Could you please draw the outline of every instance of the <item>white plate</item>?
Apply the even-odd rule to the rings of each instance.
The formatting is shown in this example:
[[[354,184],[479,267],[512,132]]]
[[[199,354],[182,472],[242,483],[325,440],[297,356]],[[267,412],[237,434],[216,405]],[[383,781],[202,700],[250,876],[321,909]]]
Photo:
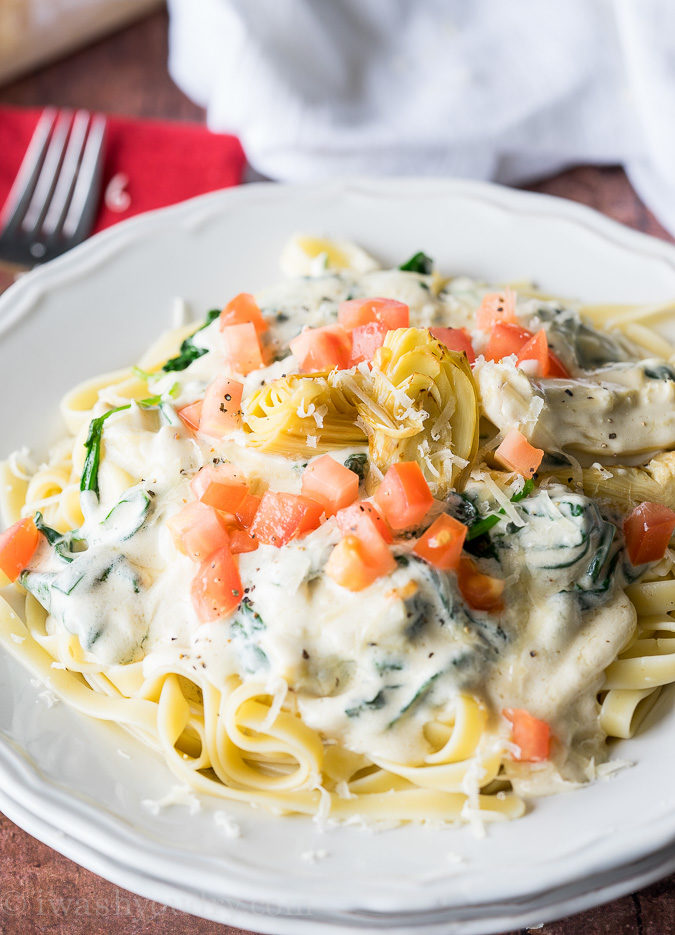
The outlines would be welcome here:
[[[322,830],[305,818],[279,818],[233,805],[225,810],[241,825],[242,838],[228,838],[213,820],[221,804],[204,801],[199,814],[177,805],[153,815],[141,802],[162,797],[175,783],[163,764],[119,729],[84,719],[60,704],[48,709],[25,673],[5,655],[0,655],[0,807],[18,824],[83,865],[140,894],[221,921],[275,933],[365,932],[376,929],[469,935],[539,922],[610,899],[675,868],[675,788],[669,779],[675,766],[673,697],[665,693],[639,737],[616,747],[616,755],[636,763],[609,781],[537,802],[521,821],[491,827],[483,841],[464,828],[437,831],[408,827],[377,833],[350,828]],[[76,380],[132,362],[168,321],[173,297],[185,296],[199,315],[238,292],[276,281],[278,251],[288,235],[298,230],[354,239],[390,265],[423,248],[443,269],[497,280],[535,278],[544,289],[595,301],[660,301],[675,297],[675,248],[625,229],[571,202],[475,183],[389,180],[296,187],[258,185],[217,193],[122,224],[21,280],[0,299],[0,365],[8,404],[0,417],[0,431],[6,451],[27,443],[39,451],[59,434],[55,402]],[[326,857],[310,864],[302,854],[326,850]]]

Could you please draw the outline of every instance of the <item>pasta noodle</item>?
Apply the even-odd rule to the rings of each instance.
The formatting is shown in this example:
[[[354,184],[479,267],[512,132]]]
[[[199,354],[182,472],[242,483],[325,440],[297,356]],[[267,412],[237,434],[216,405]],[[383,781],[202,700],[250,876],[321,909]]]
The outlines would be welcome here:
[[[238,298],[200,328],[184,325],[160,337],[138,365],[81,382],[60,403],[68,436],[38,466],[22,451],[0,464],[0,507],[9,530],[0,541],[0,568],[8,572],[27,529],[36,536],[13,593],[25,597],[25,615],[0,597],[0,642],[7,652],[77,711],[118,724],[158,752],[178,778],[200,793],[329,820],[506,820],[524,814],[527,791],[551,792],[561,778],[577,780],[606,752],[606,738],[631,738],[675,674],[675,565],[670,551],[633,564],[626,516],[646,501],[675,508],[675,445],[657,444],[641,463],[622,461],[629,444],[618,423],[595,461],[597,432],[581,445],[564,442],[570,425],[597,418],[591,406],[568,415],[578,386],[601,395],[610,414],[604,366],[612,369],[626,417],[669,424],[661,405],[670,403],[672,345],[652,329],[672,308],[587,307],[593,330],[567,304],[522,287],[508,325],[542,330],[562,372],[549,381],[519,349],[492,354],[495,330],[476,326],[478,309],[497,329],[512,294],[485,295],[485,286],[443,278],[414,262],[385,274],[360,248],[300,237],[283,254],[303,274],[294,289]],[[324,336],[342,327],[342,302],[372,301],[373,285],[409,305],[410,325],[387,329],[385,311],[353,327],[381,334],[368,359],[345,366],[310,366],[285,350],[307,315]],[[330,339],[318,337],[314,352],[330,364]],[[553,441],[528,469],[543,429]],[[467,340],[479,357],[472,370],[465,352]],[[263,364],[248,363],[255,341]],[[230,326],[247,340],[235,346]]]

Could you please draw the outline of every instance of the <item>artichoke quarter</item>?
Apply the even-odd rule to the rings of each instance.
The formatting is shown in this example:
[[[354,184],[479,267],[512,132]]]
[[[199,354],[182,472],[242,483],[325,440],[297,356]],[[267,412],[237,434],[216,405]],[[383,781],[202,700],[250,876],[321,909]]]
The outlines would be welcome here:
[[[383,474],[393,462],[417,460],[434,495],[440,499],[466,477],[477,451],[479,418],[478,393],[466,356],[448,349],[424,328],[402,328],[387,333],[382,347],[377,350],[371,368],[361,365],[353,371],[334,371],[328,379],[342,388],[346,396],[352,399],[358,412],[359,423],[368,435],[370,459]]]
[[[292,374],[266,384],[249,401],[244,412],[243,427],[248,436],[247,443],[264,451],[294,457],[308,457],[340,447],[350,447],[364,443],[366,439],[364,430],[357,425],[355,407],[340,390],[329,383],[327,373],[315,373],[310,375]]]
[[[644,466],[602,466],[598,464],[582,469],[580,481],[585,494],[591,497],[609,501],[623,512],[628,512],[637,504],[644,501],[649,501],[663,504],[671,509],[675,509],[675,451],[659,453]],[[578,478],[570,468],[557,468],[546,472],[544,476],[572,486]]]
[[[425,329],[403,328],[388,332],[371,365],[364,363],[352,369],[283,377],[262,387],[247,404],[243,420],[249,443],[266,451],[300,457],[368,441],[370,460],[383,474],[393,462],[417,460],[435,496],[441,498],[466,477],[477,452],[479,416],[478,393],[466,356],[449,350]]]

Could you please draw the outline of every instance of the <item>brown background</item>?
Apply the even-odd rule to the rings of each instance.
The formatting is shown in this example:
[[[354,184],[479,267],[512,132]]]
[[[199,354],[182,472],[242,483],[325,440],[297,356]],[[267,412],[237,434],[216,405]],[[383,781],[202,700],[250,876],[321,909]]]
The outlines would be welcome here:
[[[137,897],[90,873],[40,843],[0,816],[0,935],[97,935],[113,931],[118,935],[163,935],[178,932],[188,935],[238,935],[239,930],[199,919]],[[205,114],[178,91],[166,73],[167,43],[167,18],[162,11],[58,63],[0,89],[0,104],[80,107],[145,117],[203,121]],[[675,875],[644,890],[588,912],[531,931],[537,935],[667,935],[675,931]],[[638,199],[620,168],[581,166],[527,187],[582,202],[628,225],[665,239],[673,240]]]

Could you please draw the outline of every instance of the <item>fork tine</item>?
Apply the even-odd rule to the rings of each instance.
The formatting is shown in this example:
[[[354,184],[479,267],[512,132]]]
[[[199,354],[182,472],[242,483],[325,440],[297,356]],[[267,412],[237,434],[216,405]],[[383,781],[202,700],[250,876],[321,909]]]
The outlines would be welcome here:
[[[62,229],[64,237],[70,240],[73,246],[86,237],[93,224],[98,204],[103,163],[103,146],[105,137],[106,121],[101,115],[96,115],[92,120],[88,137],[82,158],[73,194]]]
[[[36,126],[16,177],[6,201],[0,220],[0,228],[3,234],[11,234],[19,227],[34,190],[36,182],[42,167],[50,136],[56,117],[56,109],[47,107],[43,112]]]
[[[48,210],[43,222],[42,230],[43,236],[50,237],[56,233],[65,214],[73,190],[85,143],[90,116],[86,110],[78,110],[74,118],[67,148]]]
[[[69,132],[72,116],[71,111],[64,111],[59,114],[43,164],[35,186],[34,192],[22,222],[21,227],[26,234],[36,234],[42,219],[48,207],[63,157]]]

